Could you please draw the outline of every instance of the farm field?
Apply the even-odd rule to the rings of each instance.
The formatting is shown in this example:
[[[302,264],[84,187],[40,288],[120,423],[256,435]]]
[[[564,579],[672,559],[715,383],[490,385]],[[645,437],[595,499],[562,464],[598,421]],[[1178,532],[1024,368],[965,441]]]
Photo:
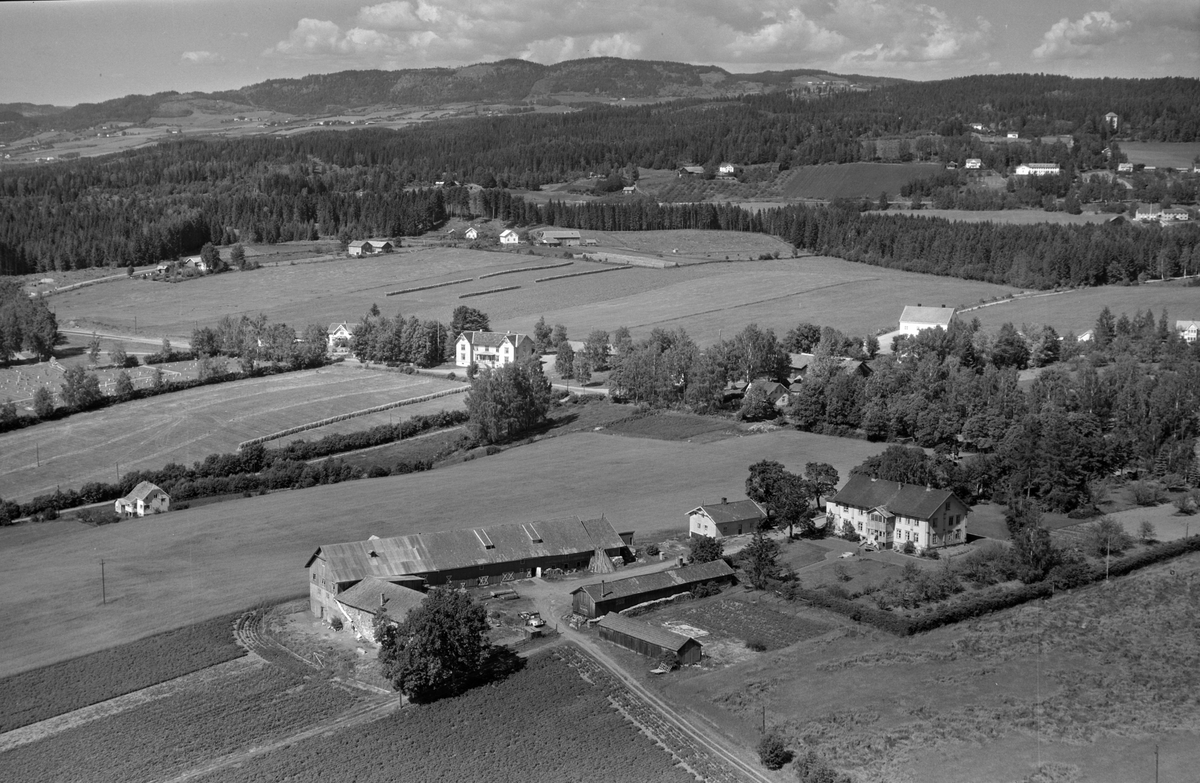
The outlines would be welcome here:
[[[652,780],[667,783],[692,783],[696,778],[676,766],[672,758],[613,708],[604,688],[586,682],[555,653],[533,655],[526,666],[502,682],[428,705],[412,706],[364,726],[307,740],[301,745],[263,754],[238,767],[196,778],[203,783],[230,781],[245,783],[286,780],[298,783],[327,781],[333,769],[338,778],[366,783],[401,780],[454,781],[485,780],[501,782],[599,780],[614,783],[639,783]]]
[[[823,257],[685,265],[672,269],[626,268],[618,272],[534,283],[545,271],[530,271],[387,297],[386,292],[545,263],[554,256],[534,256],[445,248],[407,252],[377,259],[358,259],[319,264],[263,268],[246,276],[232,273],[176,285],[139,281],[121,281],[71,292],[54,298],[60,322],[74,320],[84,328],[131,332],[135,304],[141,332],[188,336],[199,322],[213,323],[225,314],[264,313],[270,321],[302,327],[308,323],[356,322],[374,302],[386,313],[448,321],[453,308],[464,302],[489,314],[493,329],[530,331],[540,315],[567,326],[569,334],[580,338],[596,327],[608,330],[627,324],[640,337],[656,326],[683,326],[702,346],[753,321],[783,333],[802,319],[857,333],[892,327],[905,303],[966,304],[1016,291],[1004,286],[892,270]],[[691,242],[696,253],[711,239],[712,232],[647,232],[641,241],[670,249]],[[521,288],[462,300],[460,294],[494,288],[498,281]],[[577,260],[570,266],[552,270],[556,274],[614,267]],[[736,247],[747,247],[754,234],[739,238]]]
[[[23,633],[0,635],[0,677],[244,608],[247,596],[264,600],[291,596],[306,589],[305,559],[321,544],[463,527],[527,521],[575,515],[585,518],[606,515],[616,528],[644,533],[684,530],[687,510],[703,502],[742,495],[749,464],[771,458],[798,472],[809,461],[829,461],[844,478],[852,467],[883,450],[884,445],[783,430],[771,433],[728,438],[706,444],[609,436],[590,432],[568,434],[429,472],[349,482],[229,501],[96,528],[62,520],[0,529],[0,545],[9,563],[0,573],[0,616]],[[100,558],[106,561],[107,605],[100,603]],[[565,465],[570,465],[573,493],[562,493]],[[467,484],[470,492],[454,491]]]
[[[217,384],[139,400],[32,426],[0,435],[0,497],[21,502],[60,486],[77,487],[89,481],[115,481],[118,463],[121,470],[159,468],[174,460],[188,465],[213,453],[233,452],[241,441],[336,415],[451,388],[461,388],[461,384],[424,376],[372,371],[344,364],[324,368]],[[464,405],[460,394],[400,409],[392,412],[397,417]],[[333,426],[303,433],[310,438],[326,434]]]
[[[1126,154],[1129,162],[1157,167],[1190,168],[1200,152],[1200,142],[1173,143],[1169,142],[1129,142],[1119,142],[1120,151]]]
[[[684,264],[693,259],[755,258],[765,253],[777,253],[784,257],[790,257],[794,250],[790,244],[776,237],[758,233],[726,231],[682,230],[665,230],[644,232],[626,231],[588,232],[588,236],[595,236],[604,248],[611,247],[630,250],[643,253],[662,253],[664,259]]]
[[[1200,287],[1190,287],[1177,283],[1155,283],[1136,286],[1109,286],[1072,290],[1056,294],[1016,299],[981,308],[965,315],[971,318],[978,318],[986,330],[995,332],[1005,321],[1015,324],[1050,324],[1061,334],[1071,330],[1077,335],[1094,327],[1101,310],[1107,305],[1117,318],[1123,311],[1132,317],[1135,311],[1152,309],[1157,318],[1165,308],[1170,321],[1200,318]]]
[[[1194,778],[1200,711],[1194,696],[1200,677],[1193,663],[1195,637],[1200,628],[1194,607],[1200,596],[1200,555],[1192,555],[1122,578],[905,640],[855,629],[762,655],[738,665],[663,685],[670,695],[710,715],[718,724],[738,726],[758,719],[762,708],[795,749],[812,748],[860,783],[948,783],[961,780],[1014,781],[1048,780],[1117,783],[1154,778],[1156,744],[1159,748],[1163,781]]]
[[[900,213],[925,217],[938,217],[952,221],[965,222],[988,222],[1024,225],[1043,223],[1076,225],[1092,223],[1103,223],[1113,218],[1112,214],[1086,212],[1078,215],[1061,212],[1046,212],[1042,210],[946,210],[928,208],[916,212],[906,211]]]
[[[785,197],[794,199],[798,198],[823,199],[867,197],[876,200],[881,192],[887,192],[892,199],[897,198],[901,187],[916,178],[928,176],[942,169],[941,165],[916,163],[898,164],[854,162],[854,163],[796,166],[781,178],[781,191]]]

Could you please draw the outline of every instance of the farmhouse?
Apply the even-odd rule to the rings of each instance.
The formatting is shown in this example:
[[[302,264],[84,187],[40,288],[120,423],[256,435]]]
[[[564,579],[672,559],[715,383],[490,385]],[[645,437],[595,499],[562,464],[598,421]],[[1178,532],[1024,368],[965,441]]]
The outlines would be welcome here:
[[[736,174],[737,168],[735,164],[726,162],[719,165],[717,172],[718,176],[732,176]]]
[[[579,246],[582,242],[581,237],[579,232],[574,230],[559,230],[544,229],[538,232],[539,241],[542,245],[553,246]]]
[[[1185,341],[1189,343],[1195,343],[1200,335],[1200,321],[1194,320],[1177,320],[1175,326],[1176,330]]]
[[[1019,139],[1019,132],[1010,131],[1006,133],[1006,140],[1015,140]]]
[[[811,353],[789,353],[789,364],[790,370],[789,383],[793,383],[797,380],[805,377],[817,359],[816,355]],[[847,357],[834,357],[830,356],[829,360],[837,365],[844,374],[866,377],[873,372],[867,362]]]
[[[115,501],[115,512],[125,517],[137,516],[141,517],[150,514],[166,513],[169,509],[170,499],[168,494],[155,484],[147,481],[142,481],[127,495]]]
[[[390,241],[382,239],[369,239],[367,240],[357,240],[349,243],[347,251],[350,256],[355,257],[380,254],[393,252],[394,246]]]
[[[330,619],[340,616],[346,628],[357,636],[361,636],[372,643],[377,643],[374,631],[374,619],[383,610],[388,618],[397,623],[403,622],[408,613],[419,606],[425,594],[416,589],[396,584],[370,575],[350,588],[337,595],[335,607],[338,613],[330,615]]]
[[[511,245],[512,244],[518,244],[520,240],[517,232],[512,229],[506,229],[501,232],[499,240],[501,244]]]
[[[901,549],[908,543],[921,550],[962,543],[966,541],[966,522],[970,508],[951,491],[878,479],[865,474],[854,474],[843,488],[827,502],[826,521],[832,531],[840,532],[847,523],[861,536],[877,545]]]
[[[978,170],[982,168],[982,159],[978,158],[967,158],[964,164],[964,168],[970,170]]]
[[[767,512],[756,502],[748,499],[730,503],[723,497],[720,503],[699,506],[688,513],[689,535],[716,538],[754,532],[767,516]]]
[[[1031,176],[1058,175],[1061,167],[1057,164],[1045,163],[1028,163],[1018,165],[1013,173],[1018,176]]]
[[[780,408],[784,407],[789,403],[790,397],[789,389],[782,384],[764,378],[760,378],[751,383],[749,388],[761,391],[772,406]]]
[[[327,330],[327,341],[328,351],[332,353],[343,353],[348,351],[353,337],[353,330],[346,322],[330,324]]]
[[[685,177],[703,177],[705,174],[705,170],[703,166],[693,166],[683,166],[678,169],[678,176],[682,178]]]
[[[469,240],[476,240],[479,236],[479,230],[473,226],[468,228],[464,234],[464,237]]]
[[[500,367],[529,358],[534,355],[534,345],[531,338],[523,334],[471,331],[460,334],[456,344],[456,366],[467,367],[474,363],[480,366],[493,367]]]
[[[1181,207],[1163,208],[1160,219],[1162,222],[1173,221],[1187,221],[1190,217],[1187,209]]]
[[[186,268],[189,267],[204,273],[211,271],[208,264],[203,258],[204,257],[198,255],[187,257],[182,261],[181,266]]]
[[[658,659],[666,652],[674,652],[680,665],[696,665],[702,661],[702,645],[697,640],[645,623],[615,613],[611,613],[604,616],[598,624],[600,638],[654,659]]]
[[[1112,111],[1106,113],[1104,118],[1106,123],[1111,129],[1116,130],[1119,124],[1119,115]]]
[[[899,321],[899,334],[914,335],[925,329],[936,328],[947,330],[954,319],[956,312],[955,308],[939,307],[917,306],[905,306]]]
[[[1133,163],[1129,162],[1118,163],[1116,171],[1119,173],[1132,173],[1134,169]]]
[[[605,518],[581,520],[575,516],[553,520],[478,527],[327,545],[318,548],[305,564],[309,572],[310,612],[321,618],[336,616],[342,611],[336,605],[342,594],[370,576],[391,583],[419,580],[426,585],[444,585],[464,589],[494,586],[541,575],[545,569],[575,570],[594,566],[611,568],[610,558],[621,554],[624,542]]]
[[[572,608],[575,613],[588,618],[595,618],[611,612],[617,612],[635,605],[688,592],[697,585],[708,582],[729,583],[734,580],[734,571],[724,560],[719,559],[708,563],[687,566],[640,576],[582,586],[572,592]]]
[[[1142,205],[1137,208],[1134,219],[1141,221],[1154,221],[1158,220],[1162,217],[1163,211],[1159,205]]]

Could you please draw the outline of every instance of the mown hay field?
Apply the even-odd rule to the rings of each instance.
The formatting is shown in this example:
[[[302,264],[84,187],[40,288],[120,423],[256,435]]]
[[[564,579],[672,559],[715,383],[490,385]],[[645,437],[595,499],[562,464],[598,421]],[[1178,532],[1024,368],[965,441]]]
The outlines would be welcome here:
[[[764,234],[745,232],[693,230],[665,230],[661,231],[624,231],[588,232],[587,236],[594,236],[600,241],[602,248],[614,247],[645,253],[661,253],[663,259],[685,263],[692,259],[733,259],[756,258],[765,253],[777,253],[784,258],[792,255],[793,247],[782,239]]]
[[[0,548],[6,552],[6,567],[0,571],[0,616],[21,633],[0,634],[0,677],[243,608],[247,596],[264,599],[289,596],[306,589],[305,561],[320,545],[368,538],[577,515],[586,518],[605,514],[619,530],[683,532],[687,511],[700,503],[741,496],[749,464],[771,458],[797,472],[809,461],[831,462],[845,478],[851,468],[883,449],[881,444],[782,430],[700,444],[584,433],[561,436],[429,472],[358,481],[246,498],[95,528],[64,520],[0,529]],[[105,560],[108,604],[101,605],[100,558]]]
[[[1094,327],[1099,314],[1106,305],[1117,318],[1123,312],[1132,317],[1136,311],[1153,310],[1156,320],[1165,308],[1169,321],[1200,319],[1200,287],[1192,287],[1176,282],[1167,284],[1156,283],[1133,286],[1107,286],[1074,290],[1001,302],[964,314],[969,318],[978,318],[987,330],[994,331],[1007,321],[1017,325],[1051,324],[1060,334],[1071,331],[1078,335]]]
[[[1200,555],[1193,554],[1137,573],[915,637],[899,639],[861,630],[798,644],[746,663],[671,684],[673,695],[708,706],[735,726],[756,725],[763,709],[795,750],[815,749],[836,768],[865,783],[949,783],[962,780],[1005,781],[1055,780],[1113,783],[1154,778],[1155,747],[1159,745],[1162,780],[1185,780],[1194,777],[1200,705],[1194,698],[1200,675],[1194,664],[1196,635],[1200,630],[1195,604],[1200,598]]]
[[[347,364],[206,386],[129,402],[32,426],[0,435],[0,497],[21,502],[59,487],[77,487],[89,481],[116,481],[118,470],[157,469],[174,460],[188,465],[213,453],[233,452],[240,442],[325,418],[448,389],[459,388],[463,385],[426,376],[369,370]],[[394,410],[396,418],[463,406],[462,395],[449,396]],[[366,428],[373,422],[364,418],[309,431],[295,437],[317,438],[329,432]]]
[[[939,164],[905,163],[894,164],[855,162],[857,163],[813,165],[795,167],[782,177],[781,189],[785,197],[806,199],[863,198],[877,199],[881,192],[887,192],[890,199],[896,199],[902,186],[918,178],[927,177],[943,169]]]
[[[478,780],[504,782],[597,780],[613,783],[640,783],[644,781],[690,783],[696,779],[675,764],[672,758],[613,708],[603,688],[585,681],[561,659],[552,653],[533,656],[524,668],[499,683],[427,705],[411,706],[367,725],[310,739],[297,746],[260,755],[239,766],[197,778],[201,783],[279,781],[324,783],[335,769],[337,778],[367,783],[401,780],[456,782]]]
[[[1200,154],[1200,142],[1173,143],[1169,142],[1119,142],[1120,151],[1125,153],[1130,162],[1143,164],[1147,166],[1189,169]]]
[[[547,263],[547,257],[438,247],[380,258],[264,268],[252,273],[220,275],[176,285],[124,280],[55,297],[59,320],[117,332],[132,331],[132,313],[137,310],[141,333],[190,334],[196,323],[213,323],[225,314],[265,313],[270,321],[301,327],[308,323],[356,322],[375,303],[386,313],[449,321],[453,309],[464,302],[489,314],[492,329],[528,332],[543,314],[550,324],[563,323],[571,336],[583,338],[591,329],[628,326],[640,337],[656,326],[683,327],[704,345],[753,321],[783,332],[803,319],[857,333],[893,328],[904,304],[927,303],[966,304],[1016,291],[1004,286],[892,270],[823,257],[687,265],[666,269],[631,267],[614,274],[599,274],[534,283],[543,271],[518,272],[498,279],[521,288],[460,300],[461,294],[495,287],[489,278],[385,298],[386,292]],[[717,241],[746,249],[747,256],[785,247],[775,240],[754,235],[675,232],[645,232],[640,239],[644,247],[687,247],[694,256]],[[603,264],[580,261],[553,271],[557,274],[613,268]]]
[[[908,211],[901,213],[915,216],[936,217],[959,222],[988,222],[1021,225],[1028,225],[1042,223],[1076,225],[1107,222],[1113,218],[1113,214],[1087,212],[1077,215],[1064,212],[1047,212],[1043,210],[964,210],[942,209],[923,209],[915,212]]]

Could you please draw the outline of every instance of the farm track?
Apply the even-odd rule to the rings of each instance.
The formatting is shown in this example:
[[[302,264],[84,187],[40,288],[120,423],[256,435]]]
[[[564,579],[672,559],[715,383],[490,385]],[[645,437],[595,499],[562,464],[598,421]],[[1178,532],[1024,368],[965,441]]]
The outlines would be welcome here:
[[[306,675],[320,668],[318,664],[296,653],[269,635],[263,635],[262,628],[263,610],[252,610],[241,615],[234,625],[234,636],[237,643],[249,652],[257,655],[265,660],[282,668]]]
[[[586,681],[606,691],[615,709],[663,747],[687,770],[702,780],[717,783],[737,783],[741,781],[772,783],[775,779],[759,770],[724,745],[718,737],[693,723],[656,696],[621,669],[589,639],[575,632],[565,632],[577,645],[562,645],[556,653]]]

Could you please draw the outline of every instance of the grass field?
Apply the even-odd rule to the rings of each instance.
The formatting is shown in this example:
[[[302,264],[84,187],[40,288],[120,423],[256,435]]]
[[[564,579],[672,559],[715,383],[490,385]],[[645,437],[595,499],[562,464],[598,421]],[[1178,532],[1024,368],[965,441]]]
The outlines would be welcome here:
[[[947,783],[964,780],[1115,783],[1154,779],[1156,745],[1160,746],[1162,780],[1193,779],[1200,714],[1194,694],[1200,678],[1193,663],[1195,637],[1200,627],[1194,607],[1200,596],[1200,556],[1194,555],[1123,578],[906,640],[855,631],[800,644],[712,673],[666,685],[672,695],[708,713],[719,725],[757,726],[764,706],[769,723],[780,727],[794,750],[814,748],[861,783]]]
[[[1018,326],[1022,324],[1051,324],[1061,335],[1069,330],[1077,335],[1093,328],[1102,309],[1107,305],[1116,317],[1125,312],[1132,317],[1135,311],[1153,309],[1156,319],[1165,308],[1170,321],[1200,318],[1200,288],[1184,286],[1180,283],[1159,284],[1155,283],[1136,286],[1109,286],[1073,290],[1051,295],[1029,297],[998,303],[967,313],[967,317],[978,318],[987,331],[996,331],[1004,322],[1011,322]]]
[[[1046,212],[1042,210],[985,210],[981,211],[965,210],[922,209],[916,212],[906,211],[902,214],[930,217],[936,217],[959,222],[988,222],[1024,225],[1043,223],[1075,225],[1093,223],[1102,223],[1111,219],[1114,215],[1102,213],[1086,213],[1075,215],[1064,212]]]
[[[0,435],[0,498],[22,501],[62,486],[76,487],[91,480],[115,481],[118,462],[122,471],[161,467],[173,460],[187,465],[212,453],[234,451],[241,441],[333,416],[462,385],[425,376],[373,371],[347,365],[335,365],[325,368],[207,386],[139,400],[30,427]],[[463,406],[463,396],[455,395],[395,410],[391,413],[397,418]],[[388,412],[309,431],[295,437],[316,438],[334,431],[365,428],[386,419]]]
[[[0,545],[8,565],[0,573],[0,616],[20,633],[0,634],[0,677],[240,609],[248,596],[264,599],[293,595],[306,585],[305,560],[319,545],[366,538],[577,515],[584,517],[606,514],[616,528],[644,533],[686,528],[686,511],[700,503],[743,494],[748,465],[761,459],[775,459],[797,472],[809,461],[831,462],[845,478],[850,468],[882,450],[881,445],[783,430],[702,444],[577,432],[430,472],[358,481],[231,501],[95,528],[64,520],[0,529]],[[100,558],[104,558],[108,604],[100,604]]]
[[[935,164],[921,164],[849,163],[794,167],[782,178],[781,189],[784,196],[790,198],[832,199],[841,197],[850,198],[864,197],[877,199],[881,192],[887,192],[892,199],[896,199],[902,186],[915,179],[929,176],[941,170],[942,166]]]
[[[1155,167],[1170,167],[1182,169],[1189,168],[1200,154],[1200,142],[1181,143],[1159,142],[1119,142],[1120,150],[1127,155],[1129,161]]]
[[[1003,286],[897,271],[821,257],[689,265],[668,269],[630,268],[621,272],[534,283],[545,272],[531,271],[503,276],[504,285],[520,285],[520,289],[472,298],[471,305],[489,314],[493,329],[529,331],[540,315],[567,326],[569,335],[581,337],[598,327],[609,331],[626,324],[640,337],[655,326],[683,326],[702,346],[753,321],[782,333],[802,319],[856,333],[893,326],[904,304],[927,303],[965,304],[1015,291]],[[532,265],[530,256],[444,248],[417,251],[378,259],[358,259],[322,264],[270,267],[245,275],[220,275],[179,285],[126,280],[74,291],[55,298],[59,319],[116,332],[132,331],[132,314],[136,308],[141,332],[187,336],[198,322],[211,323],[228,314],[265,312],[269,320],[300,327],[310,322],[356,321],[376,302],[385,313],[448,321],[461,293],[489,288],[489,279],[384,298],[388,291]],[[724,247],[755,256],[781,244],[758,236],[674,231],[644,233],[638,241],[645,250],[683,248],[695,256]],[[579,261],[555,273],[611,268],[602,264]]]
[[[730,259],[756,258],[765,253],[778,253],[783,257],[790,257],[793,252],[792,245],[778,238],[764,234],[729,231],[665,230],[642,232],[589,232],[600,241],[602,248],[611,247],[645,253],[661,253],[664,259],[684,264],[694,259]]]

